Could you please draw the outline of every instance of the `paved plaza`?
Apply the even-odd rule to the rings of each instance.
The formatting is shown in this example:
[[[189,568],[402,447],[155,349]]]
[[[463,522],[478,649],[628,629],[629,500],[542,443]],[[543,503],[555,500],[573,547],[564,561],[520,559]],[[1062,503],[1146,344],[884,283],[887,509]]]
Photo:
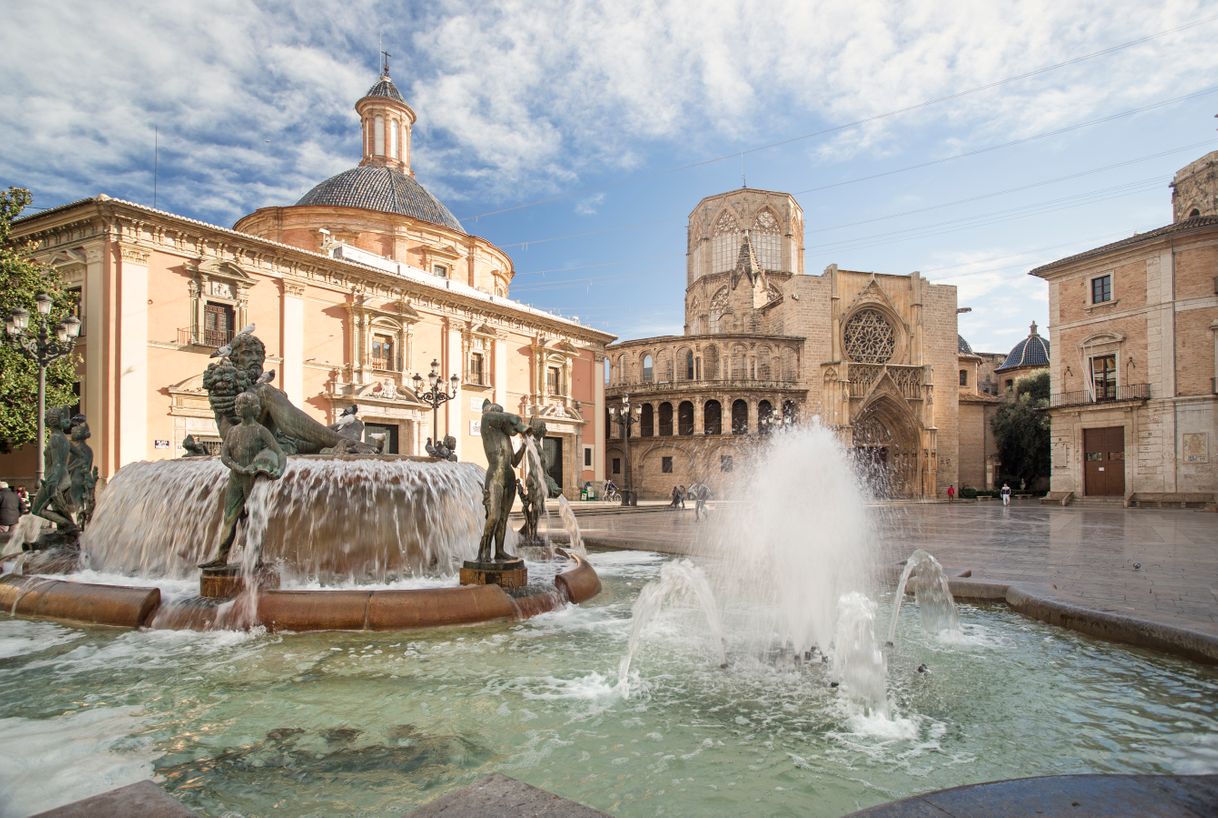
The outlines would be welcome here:
[[[996,502],[886,504],[875,507],[882,558],[895,564],[917,548],[927,550],[953,572],[970,571],[972,579],[1018,584],[1069,605],[1128,616],[1158,624],[1191,630],[1218,640],[1218,514],[1197,511],[1047,506],[1033,501],[1017,501],[1007,508]],[[589,544],[651,549],[668,553],[697,554],[699,541],[713,527],[695,522],[692,507],[685,511],[651,510],[634,512],[580,508],[579,523]],[[730,504],[724,502],[715,510],[717,514],[730,513]]]

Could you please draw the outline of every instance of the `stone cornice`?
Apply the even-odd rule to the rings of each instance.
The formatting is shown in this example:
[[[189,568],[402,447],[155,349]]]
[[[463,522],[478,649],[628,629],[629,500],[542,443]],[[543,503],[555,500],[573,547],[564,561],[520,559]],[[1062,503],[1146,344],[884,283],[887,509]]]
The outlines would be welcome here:
[[[563,335],[592,346],[612,341],[615,335],[528,312],[500,302],[488,302],[456,292],[436,289],[373,268],[239,232],[186,217],[103,196],[69,204],[21,220],[14,225],[15,237],[36,241],[36,255],[93,240],[109,239],[145,250],[167,252],[193,260],[203,256],[214,257],[271,278],[292,278],[294,282],[349,292],[354,288],[374,297],[409,299],[412,305],[447,313],[463,319],[529,334]]]

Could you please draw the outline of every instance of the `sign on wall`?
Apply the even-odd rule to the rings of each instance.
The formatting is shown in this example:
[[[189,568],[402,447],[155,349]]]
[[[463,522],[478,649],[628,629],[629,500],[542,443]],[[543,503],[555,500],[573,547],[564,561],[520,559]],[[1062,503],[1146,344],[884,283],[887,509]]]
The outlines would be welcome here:
[[[1208,463],[1208,434],[1204,432],[1183,433],[1182,448],[1183,461],[1187,463]]]

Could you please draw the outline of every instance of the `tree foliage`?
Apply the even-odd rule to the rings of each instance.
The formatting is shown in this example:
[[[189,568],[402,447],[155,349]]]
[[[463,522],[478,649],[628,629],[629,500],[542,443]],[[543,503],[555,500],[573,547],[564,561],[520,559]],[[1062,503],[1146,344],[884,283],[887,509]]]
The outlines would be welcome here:
[[[45,320],[52,335],[55,327],[72,313],[76,302],[53,270],[34,261],[28,244],[12,239],[13,222],[31,201],[29,190],[11,187],[7,192],[0,190],[0,315],[6,322],[14,310],[21,306],[31,313],[29,328],[37,330],[38,322]],[[7,452],[36,439],[38,366],[4,334],[0,341],[0,452]],[[77,402],[72,387],[76,379],[76,355],[71,355],[58,360],[48,367],[46,382],[46,406],[73,405]],[[43,291],[53,298],[51,313],[44,319],[37,311],[35,297]]]
[[[1049,477],[1051,463],[1050,450],[1050,427],[1047,409],[1049,402],[1049,372],[1042,372],[1016,381],[1014,399],[1000,407],[991,422],[998,449],[1003,474],[1026,481],[1030,486],[1037,478]]]

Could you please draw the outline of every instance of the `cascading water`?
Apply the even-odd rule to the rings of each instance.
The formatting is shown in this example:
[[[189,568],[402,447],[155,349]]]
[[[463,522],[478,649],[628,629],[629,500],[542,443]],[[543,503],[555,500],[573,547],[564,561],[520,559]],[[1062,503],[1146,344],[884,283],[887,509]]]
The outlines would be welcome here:
[[[707,564],[716,597],[721,603],[732,639],[744,642],[743,648],[765,657],[776,647],[801,652],[829,645],[835,633],[841,597],[852,592],[868,593],[875,585],[874,533],[865,507],[866,491],[835,433],[815,422],[792,429],[776,430],[750,458],[751,463],[730,486],[719,487],[715,494],[735,501],[720,506],[725,520],[700,546],[710,559]]]
[[[582,534],[573,509],[565,497],[560,495],[557,500],[560,521],[568,537],[568,547],[572,552],[581,556],[587,556],[587,552],[582,538]]]
[[[525,450],[525,467],[524,484],[527,491],[534,496],[542,498],[542,508],[538,520],[537,537],[548,546],[549,542],[549,517],[545,502],[548,492],[548,488],[545,477],[544,463],[535,440],[530,434],[522,437]]]
[[[630,669],[640,648],[645,630],[665,606],[684,601],[691,602],[699,607],[705,618],[710,642],[720,665],[726,666],[726,653],[723,628],[715,598],[704,572],[688,560],[678,560],[664,565],[657,580],[649,583],[641,590],[632,608],[632,626],[627,649],[620,661],[616,689],[626,698],[630,693]]]
[[[370,458],[319,455],[290,457],[284,475],[276,480],[258,480],[247,505],[250,515],[239,528],[235,547],[278,566],[286,585],[298,580],[385,582],[411,575],[447,575],[475,554],[482,527],[482,469],[474,464],[441,462],[398,456]],[[130,464],[115,475],[102,496],[94,519],[81,540],[90,567],[100,572],[154,577],[185,578],[195,576],[197,564],[209,559],[218,542],[227,469],[217,458],[187,458]],[[248,548],[254,538],[261,539],[261,548]]]
[[[906,562],[897,587],[892,618],[887,641],[894,644],[899,616],[907,587],[912,589],[919,611],[922,629],[927,633],[936,634],[946,631],[952,633],[959,632],[958,614],[946,575],[935,557],[921,549],[916,549]]]

